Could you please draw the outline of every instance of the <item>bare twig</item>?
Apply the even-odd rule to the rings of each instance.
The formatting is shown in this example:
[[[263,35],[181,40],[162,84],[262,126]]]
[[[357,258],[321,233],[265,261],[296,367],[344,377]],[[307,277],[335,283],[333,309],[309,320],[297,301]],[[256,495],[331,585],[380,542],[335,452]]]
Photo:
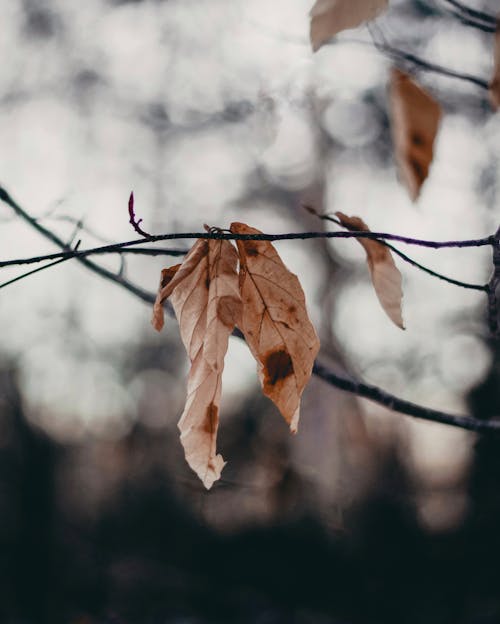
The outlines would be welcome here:
[[[483,32],[491,34],[496,31],[496,27],[495,18],[491,15],[474,10],[454,0],[443,0],[443,2],[447,3],[451,6],[445,8],[446,12],[460,21],[463,25],[475,28]]]
[[[136,216],[134,212],[134,195],[132,191],[129,198],[128,206],[129,218],[129,222],[133,227],[136,232],[146,238],[150,238],[150,234],[146,233],[140,226],[140,224],[143,220],[142,218],[137,220]]]
[[[488,25],[482,22],[479,22],[469,18],[452,10],[449,12],[460,21],[463,25],[475,28],[485,33],[492,34],[496,32],[496,27]]]
[[[136,248],[135,246],[145,242],[154,242],[166,240],[185,239],[247,240],[279,241],[284,240],[302,240],[326,238],[330,239],[339,238],[363,238],[380,240],[395,240],[403,243],[437,249],[448,248],[468,248],[494,245],[494,236],[477,239],[437,241],[418,239],[380,232],[353,232],[349,231],[333,232],[312,232],[277,234],[232,234],[220,229],[219,231],[203,232],[177,233],[151,236],[147,239],[140,239],[78,251],[69,250],[63,242],[58,243],[65,251],[37,256],[0,261],[0,268],[8,266],[31,264],[59,258],[76,258],[83,261],[87,256],[114,253],[139,253],[147,255],[168,255],[177,256],[186,254],[186,250],[172,249],[148,249]]]
[[[443,0],[444,2],[449,4],[459,11],[463,15],[474,20],[478,21],[495,28],[496,24],[496,18],[492,15],[485,12],[474,9],[462,3],[457,0]]]
[[[387,247],[406,262],[424,272],[443,281],[463,288],[487,292],[489,291],[489,285],[475,284],[465,282],[448,277],[429,268],[419,263],[389,243],[383,240],[378,240],[379,243]],[[327,214],[319,214],[313,206],[303,206],[306,210],[320,219],[320,220],[332,222],[342,227],[344,227],[339,219]]]
[[[332,386],[370,400],[397,412],[417,418],[449,425],[472,431],[493,433],[500,432],[500,420],[480,420],[467,416],[457,415],[433,409],[407,401],[389,393],[376,386],[370,385],[360,381],[340,376],[316,361],[313,370],[314,374]],[[17,204],[4,189],[0,186],[0,199],[14,210],[17,215],[47,238],[66,251],[61,254],[55,254],[58,263],[73,257],[90,269],[105,278],[117,284],[149,304],[154,303],[156,296],[91,261],[82,254],[97,253],[91,250],[82,252],[69,250],[67,244],[40,224]],[[159,237],[148,237],[150,241],[172,238],[199,238],[253,240],[277,240],[315,238],[323,237],[318,232],[292,235],[229,235],[223,232],[211,232],[209,233],[193,233],[178,235],[166,235]],[[327,233],[328,237],[336,237],[347,238],[370,234],[369,238],[389,237],[406,242],[439,248],[447,246],[458,247],[466,247],[497,244],[496,236],[470,241],[450,241],[443,243],[432,241],[420,241],[375,233],[343,232]],[[232,334],[240,338],[244,337],[238,329]],[[126,243],[130,245],[145,241],[141,240]],[[172,308],[167,307],[168,313],[173,314]],[[47,265],[39,269],[43,270],[51,265]],[[23,264],[30,263],[28,259]],[[50,257],[45,255],[46,260]]]
[[[71,258],[60,258],[60,259],[45,265],[24,273],[16,277],[5,282],[0,284],[0,289],[4,288],[17,282],[27,277],[40,272],[44,270],[66,261]],[[78,241],[74,248],[76,252],[81,242],[82,241]]]
[[[490,420],[481,420],[469,416],[457,415],[436,410],[398,398],[376,386],[352,379],[337,375],[329,369],[316,361],[313,370],[314,374],[333,386],[370,400],[391,410],[421,419],[449,425],[476,432],[500,432],[500,419]]]
[[[183,255],[186,250],[172,250],[166,249],[158,250],[138,248],[136,246],[145,242],[153,243],[157,241],[187,239],[246,240],[264,240],[269,241],[314,239],[325,238],[362,238],[398,241],[407,244],[436,249],[449,248],[468,248],[495,245],[496,241],[495,235],[477,239],[438,241],[419,239],[381,232],[354,232],[350,231],[332,232],[311,232],[276,234],[233,234],[223,230],[214,229],[209,232],[174,233],[150,236],[144,238],[78,251],[70,249],[66,243],[50,230],[45,227],[23,210],[1,186],[0,189],[0,200],[12,208],[15,212],[19,216],[36,230],[63,250],[61,252],[25,258],[0,261],[0,267],[29,264],[50,260],[74,257],[84,264],[88,264],[87,256],[111,253],[121,253],[127,250],[132,253],[139,253],[151,255],[167,254],[172,255]],[[109,273],[106,269],[92,262],[90,268]]]
[[[112,272],[81,255],[79,251],[74,251],[60,238],[54,233],[39,223],[20,206],[7,192],[3,187],[0,187],[0,200],[10,207],[19,217],[42,235],[64,251],[54,257],[65,259],[68,257],[75,257],[82,264],[102,277],[109,279],[118,283],[124,288],[144,301],[150,303],[154,303],[155,297],[148,292],[124,278],[118,276]]]
[[[422,70],[431,72],[468,82],[484,90],[489,91],[489,82],[470,74],[461,73],[423,59],[409,52],[406,52],[394,47],[385,41],[378,41],[374,34],[374,26],[373,24],[368,27],[374,45],[378,51],[388,56],[394,60],[399,62],[408,63]],[[378,33],[382,32],[379,28]]]

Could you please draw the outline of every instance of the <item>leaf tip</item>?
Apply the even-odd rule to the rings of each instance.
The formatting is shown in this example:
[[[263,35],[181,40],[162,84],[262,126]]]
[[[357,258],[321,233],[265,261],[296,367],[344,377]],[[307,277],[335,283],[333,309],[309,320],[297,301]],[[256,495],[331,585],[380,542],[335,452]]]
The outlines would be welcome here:
[[[207,491],[211,489],[216,481],[220,480],[221,474],[223,469],[227,463],[219,453],[213,459],[205,475],[203,476],[197,472],[198,475],[201,479],[203,484]]]
[[[293,415],[289,425],[291,434],[296,435],[298,431],[298,425],[300,414],[300,407],[299,405]]]
[[[163,313],[159,314],[155,312],[152,319],[151,318],[151,323],[154,329],[159,332],[163,329],[164,325]]]

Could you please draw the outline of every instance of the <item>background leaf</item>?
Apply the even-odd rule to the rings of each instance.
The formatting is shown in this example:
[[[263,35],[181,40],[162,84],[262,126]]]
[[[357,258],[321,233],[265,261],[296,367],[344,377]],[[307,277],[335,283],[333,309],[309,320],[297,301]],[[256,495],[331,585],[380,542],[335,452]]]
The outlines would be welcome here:
[[[390,89],[392,116],[392,128],[396,159],[401,177],[413,202],[417,199],[422,186],[428,175],[433,156],[433,147],[441,116],[441,107],[433,98],[407,75],[398,69],[393,69],[391,76],[391,85]]]
[[[355,28],[365,21],[372,20],[387,7],[387,0],[317,0],[310,13],[311,18],[310,31],[310,39],[313,51],[316,51],[334,35],[343,30]]]

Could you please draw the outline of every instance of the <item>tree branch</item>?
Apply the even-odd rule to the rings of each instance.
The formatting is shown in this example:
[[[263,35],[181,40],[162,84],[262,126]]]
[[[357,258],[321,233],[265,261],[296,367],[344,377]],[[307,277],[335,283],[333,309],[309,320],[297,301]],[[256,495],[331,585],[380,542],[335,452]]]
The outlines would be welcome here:
[[[372,38],[373,44],[378,51],[388,56],[394,60],[411,64],[422,70],[431,72],[468,82],[484,90],[489,91],[489,82],[470,74],[466,74],[452,70],[442,66],[423,59],[411,53],[400,50],[394,47],[385,41],[382,33],[383,42],[378,41],[373,33],[374,29],[374,25],[368,25],[368,29]]]
[[[457,0],[443,0],[444,2],[449,4],[459,11],[462,15],[466,17],[479,22],[483,22],[487,26],[493,27],[493,33],[495,29],[497,20],[495,16],[472,8],[465,5]]]
[[[477,290],[485,292],[489,292],[489,285],[475,284],[465,282],[448,277],[429,268],[419,263],[389,243],[383,240],[377,240],[381,244],[386,246],[403,260],[409,264],[430,275],[448,283],[467,289]],[[321,220],[335,223],[341,227],[345,228],[340,220],[327,214],[320,214],[311,206],[303,206],[306,210]]]
[[[417,418],[449,425],[476,432],[486,432],[493,434],[500,431],[500,420],[481,420],[468,416],[463,416],[440,411],[410,402],[391,394],[376,386],[359,381],[340,376],[318,362],[314,363],[313,373],[330,385],[372,401],[394,411]],[[217,232],[154,236],[148,238],[149,242],[174,238],[200,238],[250,240],[280,240],[314,238],[332,237],[344,238],[355,237],[380,238],[384,237],[405,242],[437,248],[448,247],[469,247],[483,245],[495,245],[498,250],[498,234],[484,239],[440,242],[432,241],[420,241],[388,234],[357,232],[313,233],[280,235],[230,235],[221,231]],[[156,298],[154,294],[146,291],[118,275],[89,260],[85,256],[99,251],[87,250],[82,252],[70,250],[67,244],[51,231],[42,226],[16,203],[4,189],[0,186],[0,199],[12,208],[17,215],[48,239],[66,251],[61,253],[44,256],[44,260],[57,258],[57,263],[73,257],[85,266],[99,275],[117,284],[149,304],[153,304]],[[26,259],[20,262],[8,261],[0,264],[1,267],[10,264],[29,264],[34,259]],[[128,246],[145,242],[141,239],[123,244]],[[234,330],[233,335],[244,338],[239,330]],[[172,307],[167,307],[168,312],[173,315]]]
[[[140,239],[77,251],[70,250],[62,240],[57,244],[66,251],[37,256],[0,261],[0,267],[32,264],[50,260],[75,258],[82,262],[87,256],[114,253],[134,253],[146,255],[165,255],[180,256],[185,254],[188,250],[180,249],[158,249],[138,248],[134,246],[147,242],[153,243],[158,241],[180,239],[253,240],[277,241],[286,240],[302,240],[326,238],[331,239],[366,238],[376,240],[380,242],[384,240],[393,240],[408,244],[437,249],[448,248],[467,248],[494,245],[495,239],[494,235],[478,239],[439,241],[417,239],[381,232],[354,232],[350,231],[332,232],[312,232],[277,234],[233,234],[223,231],[176,233],[151,236],[147,239]],[[464,287],[480,290],[486,290],[482,286],[469,284],[440,275],[415,262],[410,261],[416,266],[437,277]],[[50,241],[55,236],[50,231]]]
[[[497,293],[500,287],[500,226],[495,234],[495,243],[493,247],[493,265],[494,269],[493,274],[488,284],[488,310],[489,328],[491,333],[496,339],[500,338],[499,317],[499,311]]]
[[[30,215],[16,202],[12,198],[3,187],[0,187],[0,200],[6,204],[24,221],[46,238],[63,250],[63,253],[53,256],[63,259],[70,257],[75,257],[82,264],[100,276],[118,283],[130,292],[144,301],[150,303],[154,303],[155,297],[143,289],[137,286],[123,277],[119,276],[81,255],[78,251],[74,251],[60,238],[54,233],[46,228]]]
[[[373,385],[339,376],[320,363],[316,362],[313,369],[313,373],[328,383],[338,388],[374,402],[394,411],[421,419],[449,425],[476,432],[500,432],[500,419],[490,420],[482,420],[467,416],[457,415],[436,410],[401,399]]]

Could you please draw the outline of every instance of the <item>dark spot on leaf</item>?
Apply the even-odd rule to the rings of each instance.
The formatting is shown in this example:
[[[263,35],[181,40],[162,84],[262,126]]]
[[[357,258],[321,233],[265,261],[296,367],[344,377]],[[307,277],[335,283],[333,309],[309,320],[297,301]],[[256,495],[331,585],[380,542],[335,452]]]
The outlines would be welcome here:
[[[212,434],[216,431],[218,423],[218,412],[219,408],[212,403],[207,408],[206,418],[204,424],[204,429],[207,433]]]
[[[425,139],[419,133],[415,132],[411,135],[411,142],[416,146],[421,146],[425,144]]]
[[[282,349],[272,352],[264,358],[265,385],[270,385],[274,386],[277,382],[284,379],[293,374],[294,370],[292,361],[289,354]]]
[[[205,286],[208,291],[210,284],[210,278],[207,276],[205,280]]]
[[[245,241],[245,246],[244,244],[246,255],[254,257],[259,255],[258,243],[253,241]]]

